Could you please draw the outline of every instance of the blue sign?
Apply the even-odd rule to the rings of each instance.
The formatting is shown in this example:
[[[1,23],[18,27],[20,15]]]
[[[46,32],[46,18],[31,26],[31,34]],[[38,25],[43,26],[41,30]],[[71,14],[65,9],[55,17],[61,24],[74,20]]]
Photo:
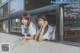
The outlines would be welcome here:
[[[63,2],[65,1],[61,2],[55,1],[57,2],[52,1],[49,3],[54,4],[80,4],[80,2]]]

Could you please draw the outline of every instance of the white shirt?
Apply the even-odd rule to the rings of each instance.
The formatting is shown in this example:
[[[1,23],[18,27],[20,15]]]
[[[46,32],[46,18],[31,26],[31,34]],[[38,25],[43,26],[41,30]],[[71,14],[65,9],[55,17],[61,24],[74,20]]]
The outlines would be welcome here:
[[[24,35],[26,33],[30,35],[35,35],[36,33],[36,27],[34,23],[32,22],[31,21],[29,27],[25,27],[24,25],[21,25],[22,33]],[[27,30],[25,30],[26,28]],[[27,29],[27,28],[28,28],[29,29]]]
[[[49,25],[48,24],[48,29],[46,33],[44,34],[43,38],[49,40],[51,40],[53,35],[54,29],[55,31],[54,27],[53,27]],[[40,30],[37,30],[37,36],[39,34]]]

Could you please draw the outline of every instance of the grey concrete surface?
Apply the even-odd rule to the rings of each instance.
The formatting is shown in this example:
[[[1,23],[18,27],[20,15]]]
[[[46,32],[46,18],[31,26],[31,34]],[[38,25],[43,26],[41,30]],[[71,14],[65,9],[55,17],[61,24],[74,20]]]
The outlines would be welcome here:
[[[10,43],[10,53],[80,53],[80,47],[73,46],[61,44],[56,43],[52,42],[45,41],[39,42],[38,42],[34,40],[30,40],[26,41],[27,42],[23,45],[20,45],[19,38],[22,38],[20,36],[8,34],[2,33],[0,33],[0,44],[5,43]],[[1,50],[0,53],[3,53]]]

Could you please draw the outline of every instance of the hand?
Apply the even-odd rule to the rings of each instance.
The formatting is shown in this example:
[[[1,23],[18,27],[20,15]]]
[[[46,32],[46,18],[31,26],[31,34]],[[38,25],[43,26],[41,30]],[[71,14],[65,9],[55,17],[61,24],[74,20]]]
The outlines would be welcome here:
[[[48,22],[46,20],[43,27],[46,27],[48,24]]]

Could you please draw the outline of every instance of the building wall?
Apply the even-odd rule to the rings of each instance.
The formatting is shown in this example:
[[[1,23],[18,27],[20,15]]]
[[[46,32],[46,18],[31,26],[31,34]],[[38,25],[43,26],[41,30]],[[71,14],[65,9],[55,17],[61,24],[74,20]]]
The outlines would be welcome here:
[[[0,0],[0,4],[2,4],[2,0]]]

